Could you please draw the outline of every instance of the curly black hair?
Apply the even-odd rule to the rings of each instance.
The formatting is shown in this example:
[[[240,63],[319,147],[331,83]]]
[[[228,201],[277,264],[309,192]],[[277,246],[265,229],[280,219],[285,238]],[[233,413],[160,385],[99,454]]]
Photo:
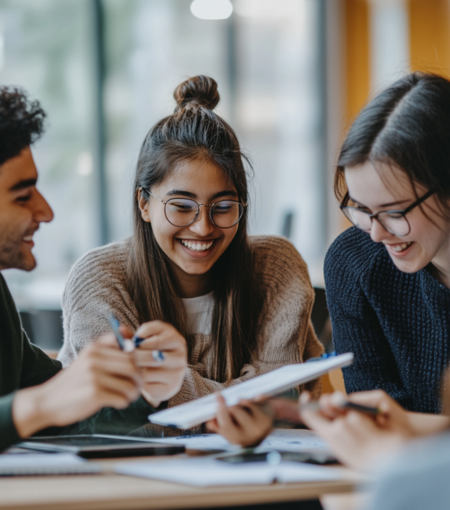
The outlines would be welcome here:
[[[21,151],[32,144],[40,137],[44,130],[44,120],[46,116],[38,101],[30,101],[25,91],[15,87],[2,86],[0,89],[0,165],[4,164],[8,160],[20,154]]]

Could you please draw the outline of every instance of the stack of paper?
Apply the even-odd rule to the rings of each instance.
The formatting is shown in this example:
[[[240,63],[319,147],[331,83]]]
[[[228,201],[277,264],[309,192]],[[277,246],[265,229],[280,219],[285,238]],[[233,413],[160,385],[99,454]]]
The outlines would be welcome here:
[[[301,429],[276,429],[273,433],[268,436],[259,446],[255,451],[271,451],[296,452],[301,452],[315,450],[330,450],[328,445],[325,441],[309,430]]]
[[[75,455],[69,454],[2,454],[0,457],[0,476],[27,475],[52,475],[75,474],[93,474],[101,472],[101,466],[97,464],[89,462]]]

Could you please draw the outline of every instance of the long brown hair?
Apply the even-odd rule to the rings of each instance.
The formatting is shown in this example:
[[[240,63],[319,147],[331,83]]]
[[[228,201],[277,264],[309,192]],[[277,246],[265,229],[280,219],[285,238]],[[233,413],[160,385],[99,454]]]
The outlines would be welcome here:
[[[159,319],[174,325],[187,340],[190,349],[184,305],[177,293],[166,256],[156,241],[151,224],[142,219],[137,198],[138,189],[146,200],[150,198],[146,191],[164,181],[180,162],[196,160],[206,158],[219,166],[235,186],[240,201],[248,203],[248,189],[245,163],[251,168],[248,158],[242,153],[237,137],[232,128],[219,116],[212,111],[220,99],[215,80],[205,76],[196,76],[180,84],[173,93],[177,103],[174,113],[158,122],[148,133],[140,151],[134,185],[135,196],[133,206],[134,228],[128,265],[129,290],[136,306],[141,322]],[[212,376],[214,380],[222,382],[238,377],[242,368],[256,352],[256,331],[261,301],[253,266],[253,257],[247,233],[247,213],[240,220],[237,232],[229,246],[212,268],[214,284],[213,294],[215,302],[212,321]]]

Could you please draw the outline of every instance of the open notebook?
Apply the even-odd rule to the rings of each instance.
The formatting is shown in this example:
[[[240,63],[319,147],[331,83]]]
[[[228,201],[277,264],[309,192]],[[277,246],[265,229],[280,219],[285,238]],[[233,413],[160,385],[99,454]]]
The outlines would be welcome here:
[[[119,474],[141,477],[203,487],[212,486],[258,484],[270,484],[276,481],[284,483],[315,482],[337,480],[345,480],[347,476],[342,470],[338,469],[291,462],[283,462],[273,465],[268,462],[241,464],[229,464],[208,458],[195,458],[157,463],[153,462],[127,463],[121,463],[115,466],[114,471]]]

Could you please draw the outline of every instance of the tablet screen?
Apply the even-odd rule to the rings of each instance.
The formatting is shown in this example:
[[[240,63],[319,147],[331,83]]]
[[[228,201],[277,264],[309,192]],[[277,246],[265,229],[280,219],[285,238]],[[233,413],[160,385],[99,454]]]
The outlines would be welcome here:
[[[96,446],[111,446],[109,447],[124,445],[132,447],[157,445],[159,443],[152,443],[149,441],[124,438],[118,438],[113,436],[89,435],[77,435],[73,436],[61,436],[41,437],[31,438],[27,440],[27,442],[51,444],[57,446],[89,447]]]
[[[135,456],[171,455],[178,453],[183,453],[186,448],[182,445],[165,444],[160,442],[152,442],[151,438],[148,439],[107,435],[95,434],[93,435],[85,435],[34,437],[20,443],[17,446],[22,448],[50,452],[61,452],[74,453],[87,458]]]

